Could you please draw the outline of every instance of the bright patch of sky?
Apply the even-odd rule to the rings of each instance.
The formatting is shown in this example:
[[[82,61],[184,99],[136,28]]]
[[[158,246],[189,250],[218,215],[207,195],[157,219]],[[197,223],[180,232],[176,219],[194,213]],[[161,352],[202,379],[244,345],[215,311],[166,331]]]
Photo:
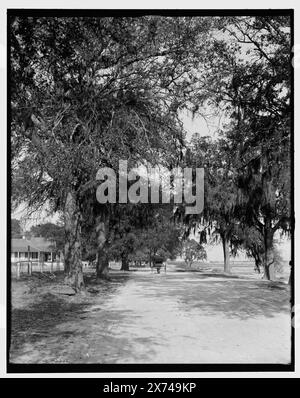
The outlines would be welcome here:
[[[192,117],[192,114],[188,111],[186,111],[181,113],[180,117],[183,123],[184,128],[186,132],[186,139],[188,142],[195,133],[202,137],[206,136],[210,136],[213,138],[218,138],[218,134],[219,130],[223,128],[226,120],[225,115],[221,114],[217,116],[212,114],[203,116],[198,116]]]
[[[54,215],[49,215],[47,209],[47,204],[39,211],[31,213],[28,212],[28,209],[25,203],[21,204],[16,210],[12,212],[12,219],[20,220],[21,226],[23,232],[30,230],[31,227],[39,224],[43,224],[48,222],[55,223],[59,221],[59,213],[52,214]]]

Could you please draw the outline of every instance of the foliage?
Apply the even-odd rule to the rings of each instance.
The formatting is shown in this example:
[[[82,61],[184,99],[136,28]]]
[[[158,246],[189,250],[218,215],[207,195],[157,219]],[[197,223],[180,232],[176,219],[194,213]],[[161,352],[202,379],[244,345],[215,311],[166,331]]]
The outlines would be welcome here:
[[[15,219],[11,219],[11,237],[14,238],[21,238],[22,236],[22,230],[21,225],[19,220]]]
[[[133,258],[136,252],[152,255],[162,249],[166,256],[175,256],[180,245],[181,224],[172,224],[172,211],[154,206],[99,205],[95,200],[96,173],[100,166],[111,167],[117,171],[119,159],[127,159],[130,167],[146,164],[151,165],[205,167],[205,199],[203,215],[184,217],[187,237],[200,226],[200,244],[217,235],[223,243],[225,266],[229,260],[229,245],[233,254],[241,247],[254,257],[257,264],[263,264],[266,274],[270,278],[268,269],[275,262],[274,237],[275,231],[290,233],[293,227],[291,215],[290,137],[291,115],[291,35],[289,18],[282,16],[205,18],[144,16],[136,18],[53,18],[13,17],[10,21],[11,67],[12,197],[15,206],[25,201],[30,208],[37,209],[46,203],[51,213],[60,209],[69,223],[69,248],[75,247],[82,239],[85,256],[96,256],[98,241],[96,230],[100,219],[105,216],[108,230],[105,240],[106,250],[114,258]],[[180,115],[187,109],[194,116],[203,115],[207,107],[215,115],[222,115],[226,123],[221,123],[217,139],[197,136],[187,145]],[[182,214],[182,206],[178,206],[176,214]]]
[[[152,257],[158,254],[165,258],[173,258],[180,252],[180,244],[181,230],[179,226],[175,224],[172,218],[172,208],[168,205],[163,206],[155,205],[132,205],[128,208],[127,204],[126,213],[122,211],[118,224],[116,224],[110,229],[115,232],[111,235],[111,243],[109,249],[110,256],[115,259],[119,260],[125,257],[129,260],[134,261],[152,261]]]
[[[48,240],[52,240],[56,242],[56,249],[61,251],[64,247],[64,238],[65,240],[64,232],[64,228],[62,225],[58,225],[53,223],[47,222],[47,223],[34,226],[32,226],[30,230],[30,234],[35,237],[43,237]]]
[[[206,259],[207,257],[206,252],[202,245],[195,240],[193,239],[187,239],[184,243],[183,250],[185,263],[186,263],[190,268],[194,261],[199,260],[201,261]]]
[[[210,137],[202,137],[196,134],[192,138],[190,147],[185,160],[187,165],[194,168],[199,167],[204,167],[204,209],[202,213],[198,215],[185,216],[184,221],[186,225],[186,232],[185,237],[189,237],[191,232],[200,234],[200,244],[210,242],[222,242],[224,249],[228,255],[224,260],[224,267],[229,268],[229,245],[236,244],[236,239],[238,218],[238,214],[236,210],[238,191],[234,180],[235,172],[235,168],[234,159],[231,147],[225,139],[221,137],[215,140]]]
[[[62,209],[67,190],[74,189],[82,196],[95,182],[95,176],[100,165],[116,168],[118,159],[127,159],[135,163],[147,160],[151,163],[176,160],[183,138],[182,127],[177,112],[187,101],[189,92],[196,83],[196,77],[189,73],[198,63],[197,58],[202,51],[200,39],[207,36],[209,20],[153,17],[135,18],[15,18],[10,21],[11,33],[11,56],[12,142],[14,182],[13,187],[13,197],[15,201],[26,200],[29,206],[37,207],[47,200],[53,210]]]
[[[292,226],[290,203],[291,197],[290,158],[290,95],[291,91],[290,46],[290,21],[288,17],[239,17],[219,18],[218,27],[223,33],[222,38],[216,40],[211,51],[218,55],[210,65],[216,72],[210,76],[208,72],[206,77],[210,84],[210,99],[213,104],[223,111],[228,121],[219,133],[220,138],[213,143],[205,143],[203,137],[193,150],[198,162],[206,165],[210,156],[213,162],[206,172],[207,177],[206,190],[206,200],[202,223],[209,219],[234,247],[232,252],[236,252],[236,245],[242,245],[265,266],[268,279],[268,267],[274,263],[273,242],[274,233],[279,230],[289,233]],[[194,228],[200,220],[188,220],[188,225]],[[214,192],[214,179],[218,188]],[[224,36],[228,35],[228,40],[223,40]],[[201,235],[206,239],[204,230]]]

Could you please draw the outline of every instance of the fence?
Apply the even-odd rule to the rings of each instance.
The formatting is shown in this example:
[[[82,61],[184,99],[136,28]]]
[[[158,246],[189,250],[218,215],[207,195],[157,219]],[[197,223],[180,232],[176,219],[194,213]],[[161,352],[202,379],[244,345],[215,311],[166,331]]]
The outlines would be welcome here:
[[[25,273],[31,276],[32,272],[41,272],[39,273],[48,272],[54,273],[52,272],[57,271],[64,270],[64,266],[63,262],[41,262],[29,260],[26,261],[21,261],[13,262],[12,265],[12,274],[16,276],[18,278],[20,278],[20,275]]]

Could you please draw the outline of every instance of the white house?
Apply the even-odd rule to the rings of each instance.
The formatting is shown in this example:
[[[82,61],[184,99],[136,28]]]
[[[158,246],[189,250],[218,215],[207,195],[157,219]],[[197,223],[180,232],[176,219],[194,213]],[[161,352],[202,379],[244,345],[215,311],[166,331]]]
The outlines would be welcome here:
[[[56,241],[47,240],[42,237],[27,239],[24,236],[22,239],[12,238],[11,243],[11,262],[15,263],[19,261],[26,261],[30,260],[39,262],[40,261],[45,261],[45,262],[54,260],[54,254],[56,250]]]

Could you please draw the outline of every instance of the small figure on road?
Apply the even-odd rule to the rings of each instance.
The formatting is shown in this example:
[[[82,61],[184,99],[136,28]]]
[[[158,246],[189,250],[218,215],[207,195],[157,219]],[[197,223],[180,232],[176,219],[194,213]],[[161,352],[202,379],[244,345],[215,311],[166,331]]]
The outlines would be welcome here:
[[[163,256],[159,255],[155,255],[153,258],[153,264],[154,268],[156,268],[158,275],[160,272],[160,270],[163,265],[163,264],[165,260]]]

